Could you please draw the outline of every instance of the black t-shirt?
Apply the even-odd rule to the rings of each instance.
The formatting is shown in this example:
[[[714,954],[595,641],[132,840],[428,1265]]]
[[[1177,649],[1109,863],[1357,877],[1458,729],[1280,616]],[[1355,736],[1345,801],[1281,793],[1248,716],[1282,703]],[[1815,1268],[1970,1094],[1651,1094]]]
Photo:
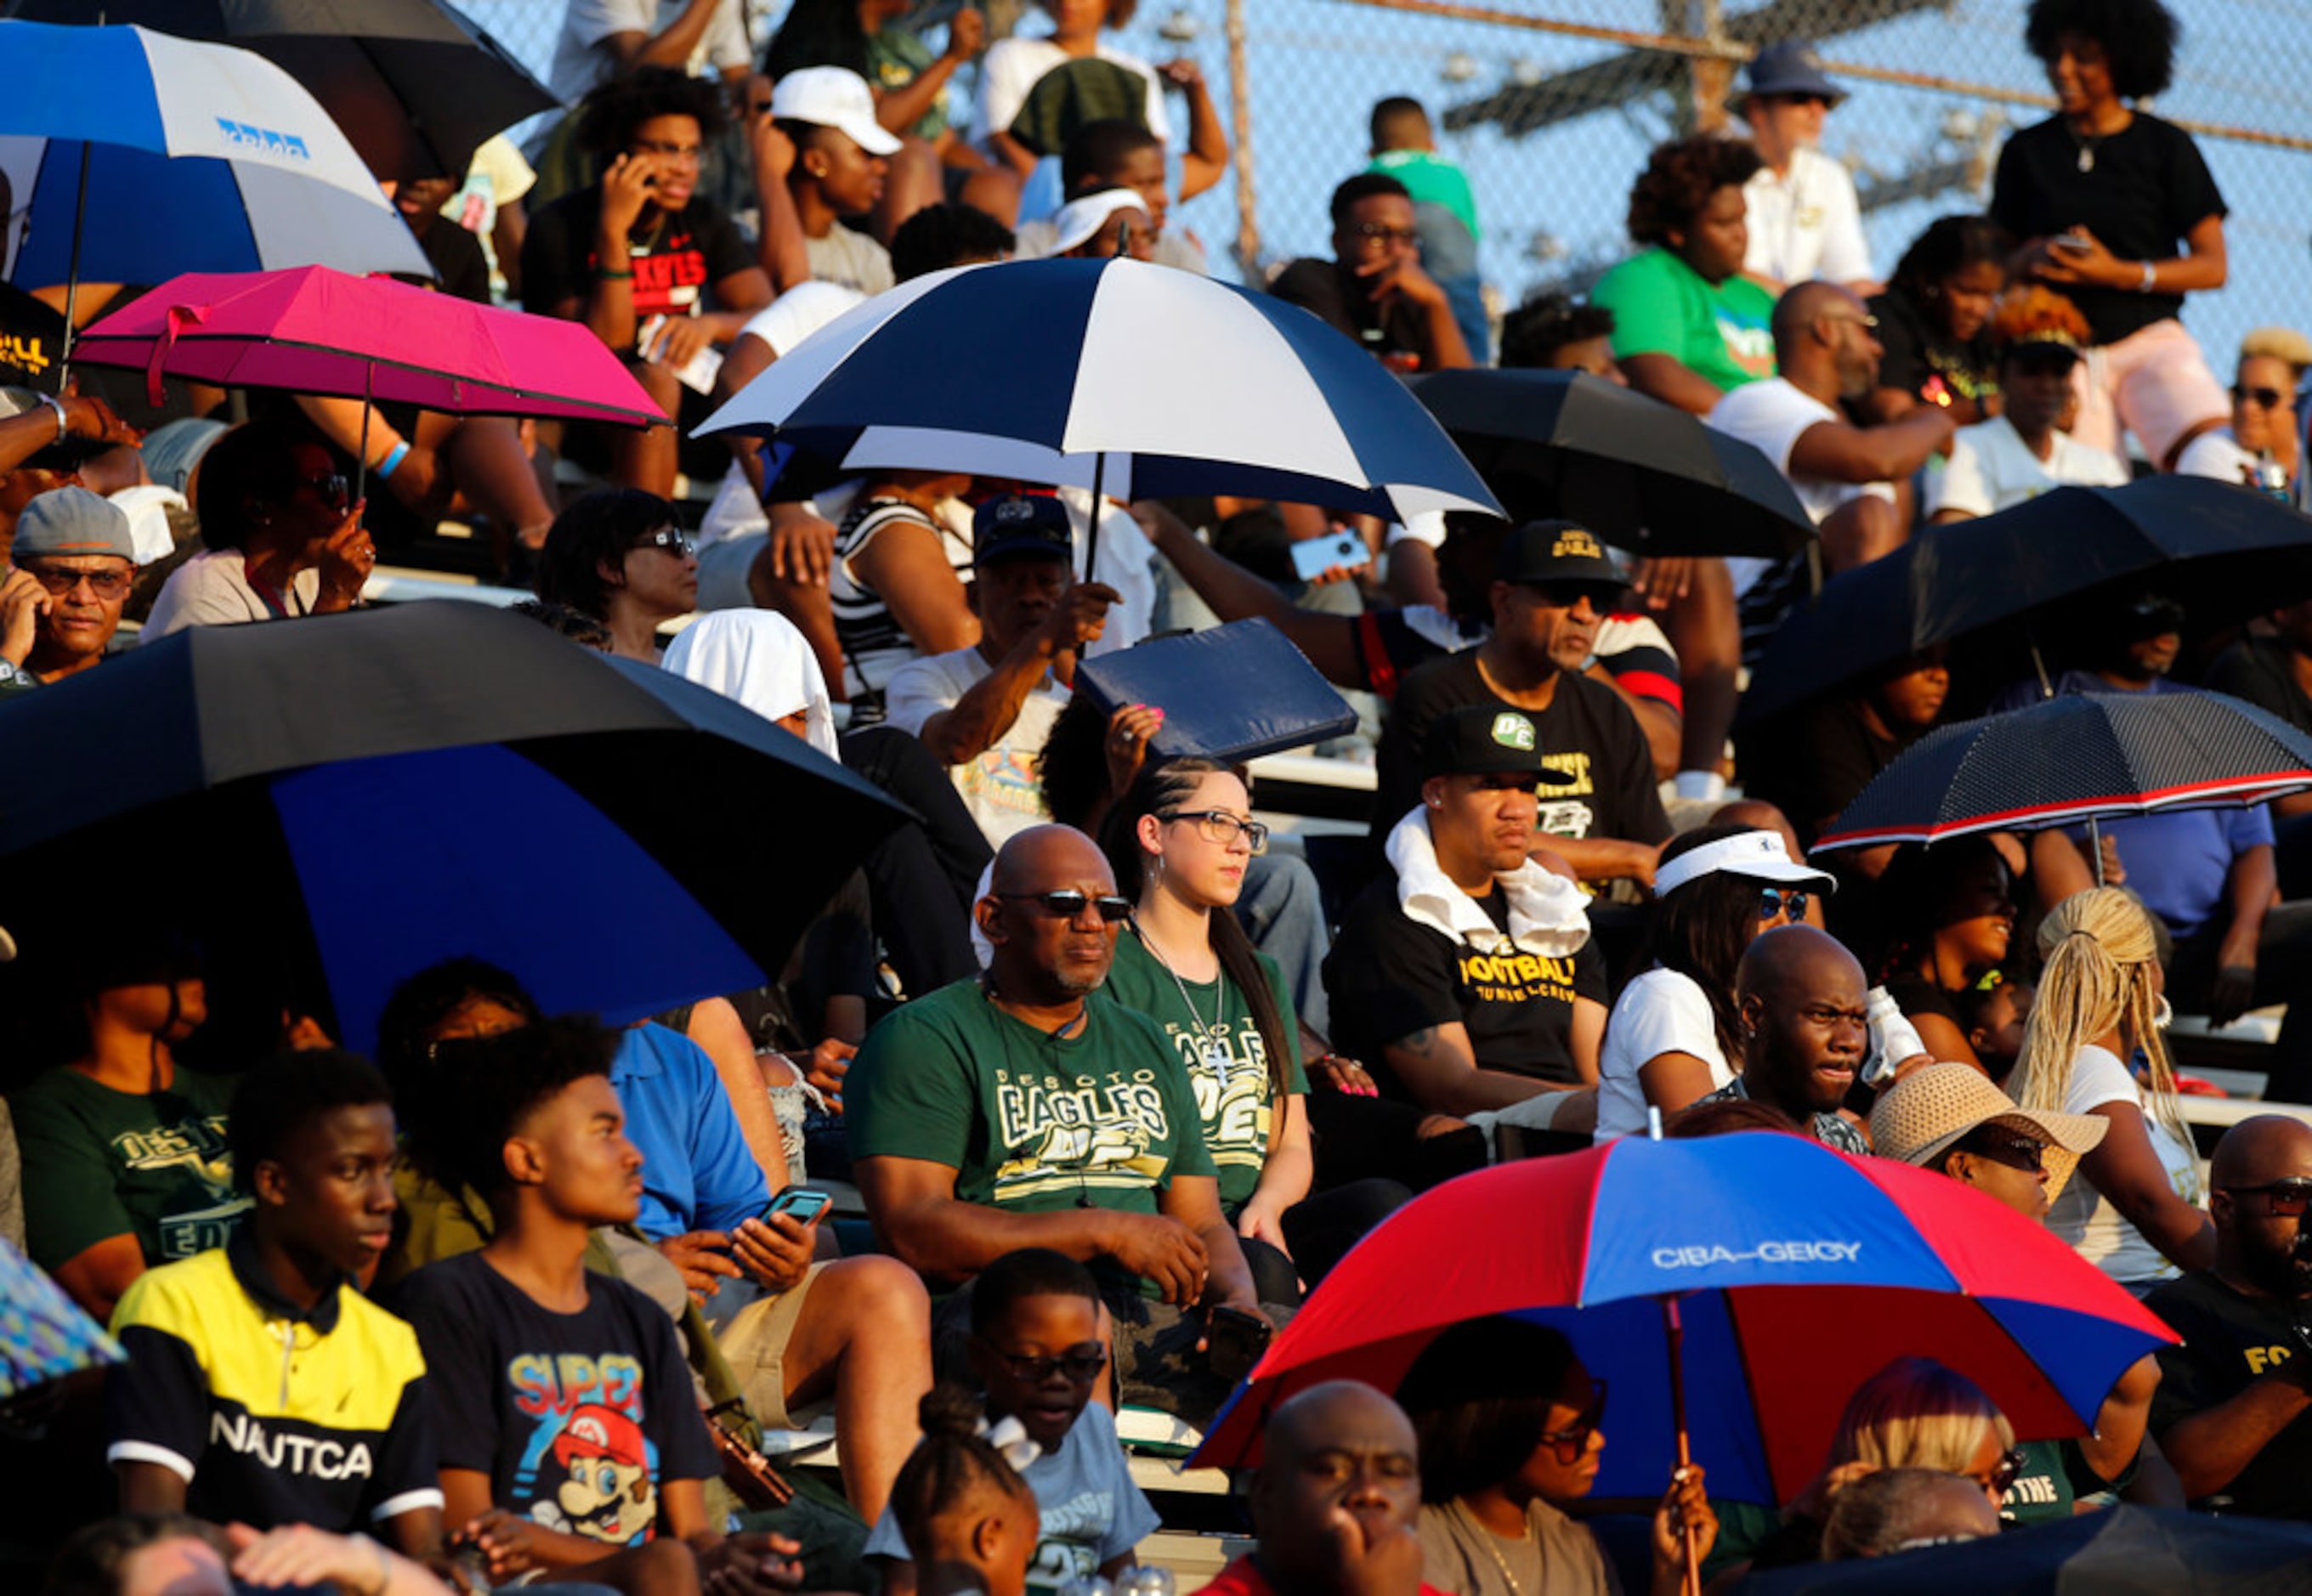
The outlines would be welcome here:
[[[2168,1429],[2185,1417],[2224,1403],[2278,1365],[2304,1355],[2289,1325],[2299,1318],[2312,1319],[2312,1304],[2286,1304],[2275,1299],[2246,1297],[2201,1270],[2161,1286],[2148,1296],[2145,1305],[2185,1339],[2182,1345],[2158,1350],[2162,1379],[2152,1401],[2150,1432],[2163,1444]],[[2238,1513],[2265,1518],[2312,1520],[2312,1415],[2301,1415],[2278,1434],[2220,1494],[2229,1496]]]
[[[703,310],[710,285],[757,264],[732,220],[710,201],[696,197],[680,212],[664,217],[654,236],[648,231],[629,240],[636,327],[653,315],[691,316]],[[548,205],[531,219],[521,253],[523,301],[526,310],[549,314],[573,298],[582,302],[591,292],[600,207],[599,187],[572,192]]]
[[[1742,737],[1738,750],[1745,793],[1779,807],[1797,831],[1802,846],[1810,849],[1825,823],[1838,815],[1868,783],[1921,734],[1882,737],[1867,721],[1860,701],[1851,696],[1817,702],[1779,717]]]
[[[2266,711],[2300,730],[2312,735],[2312,700],[2299,685],[2291,667],[2294,651],[2281,640],[2251,637],[2227,649],[2211,665],[2202,685],[2209,690],[2240,698]]]
[[[64,318],[44,301],[12,283],[0,282],[0,383],[54,392],[56,381],[55,368],[62,354]]]
[[[1507,941],[1507,903],[1500,890],[1476,900],[1503,932],[1500,953],[1483,952],[1403,914],[1393,876],[1372,883],[1353,904],[1323,967],[1338,1045],[1366,1064],[1385,1095],[1397,1101],[1414,1101],[1386,1062],[1384,1048],[1423,1028],[1458,1022],[1467,1027],[1476,1060],[1484,1068],[1557,1083],[1579,1083],[1570,1049],[1574,998],[1606,1002],[1605,962],[1594,938],[1570,957],[1548,958],[1519,951]]]
[[[1610,687],[1584,676],[1562,671],[1548,710],[1520,710],[1534,724],[1546,768],[1577,777],[1573,784],[1539,788],[1539,830],[1546,834],[1576,839],[1609,838],[1659,845],[1673,833],[1660,798],[1649,743],[1634,715]],[[1474,649],[1418,667],[1405,676],[1388,717],[1379,750],[1373,836],[1378,844],[1421,798],[1420,749],[1429,726],[1439,715],[1469,704],[1517,708],[1493,694],[1481,676]]]
[[[438,291],[479,304],[491,304],[488,262],[480,241],[470,231],[446,216],[436,216],[418,240],[422,251],[435,270]]]
[[[1383,311],[1373,303],[1368,285],[1332,260],[1304,257],[1289,264],[1270,284],[1271,294],[1308,310],[1378,356],[1418,354],[1425,348],[1427,323],[1420,311],[1398,296]]]
[[[426,1266],[400,1283],[389,1305],[417,1330],[434,1402],[440,1466],[489,1474],[495,1505],[612,1548],[641,1544],[653,1537],[665,1482],[714,1478],[720,1471],[671,1321],[651,1299],[623,1281],[587,1274],[587,1306],[568,1315],[544,1308],[475,1252]]]
[[[1979,402],[1997,391],[1995,353],[1986,327],[1965,344],[1952,339],[1906,292],[1897,286],[1868,301],[1868,308],[1877,319],[1876,335],[1882,346],[1878,385],[1901,389],[1929,404],[1940,405],[1945,399]]]
[[[2081,172],[2082,142],[2060,117],[2021,130],[2009,138],[1998,162],[1990,214],[2019,240],[2051,238],[2074,226],[2086,226],[2117,258],[2131,262],[2174,258],[2188,231],[2211,215],[2223,216],[2228,208],[2192,137],[2168,122],[2138,110],[2126,128],[2092,142],[2092,170]],[[2097,345],[2107,345],[2181,310],[2182,295],[2141,293],[2131,290],[2070,286],[2062,288],[2087,317]]]

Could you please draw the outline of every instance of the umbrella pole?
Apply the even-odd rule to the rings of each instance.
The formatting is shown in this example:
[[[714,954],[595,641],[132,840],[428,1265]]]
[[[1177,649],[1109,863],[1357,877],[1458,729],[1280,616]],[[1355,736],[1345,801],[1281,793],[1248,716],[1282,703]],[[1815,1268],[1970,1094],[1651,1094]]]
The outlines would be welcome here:
[[[356,480],[353,499],[355,504],[360,504],[365,496],[367,463],[367,445],[372,406],[372,397],[373,388],[373,362],[365,362],[363,400],[356,461]]]
[[[1094,580],[1097,552],[1103,509],[1106,450],[1096,452],[1086,543],[1084,567],[1082,580],[1087,582]]]
[[[1683,1375],[1682,1343],[1683,1330],[1677,1297],[1673,1295],[1661,1298],[1668,1353],[1670,1384],[1677,1470],[1688,1469],[1692,1462]],[[1682,1587],[1686,1596],[1701,1596],[1701,1578],[1693,1525],[1687,1523],[1681,1526],[1684,1562]]]
[[[69,371],[74,339],[77,290],[81,268],[81,257],[92,142],[83,138],[79,156],[74,226],[69,261],[64,320],[63,346],[58,366],[57,394],[68,392]]]

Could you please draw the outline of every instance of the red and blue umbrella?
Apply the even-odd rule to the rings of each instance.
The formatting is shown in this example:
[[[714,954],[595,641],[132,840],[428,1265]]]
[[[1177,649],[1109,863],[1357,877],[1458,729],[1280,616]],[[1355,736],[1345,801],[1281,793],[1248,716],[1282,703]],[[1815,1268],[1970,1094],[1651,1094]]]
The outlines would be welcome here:
[[[1628,1138],[1584,1153],[1496,1166],[1436,1187],[1388,1218],[1328,1275],[1217,1419],[1192,1462],[1228,1466],[1255,1461],[1264,1419],[1284,1397],[1326,1379],[1353,1378],[1394,1391],[1418,1354],[1447,1327],[1502,1313],[1561,1328],[1612,1393],[1598,1489],[1601,1496],[1657,1497],[1686,1438],[1716,1496],[1764,1503],[1791,1500],[1824,1465],[1839,1417],[1853,1391],[1898,1356],[1930,1356],[1973,1378],[2027,1439],[2081,1435],[2123,1371],[2176,1336],[2130,1295],[2039,1225],[1949,1178],[1889,1160],[1849,1158],[1805,1138],[1754,1132],[1676,1142]]]

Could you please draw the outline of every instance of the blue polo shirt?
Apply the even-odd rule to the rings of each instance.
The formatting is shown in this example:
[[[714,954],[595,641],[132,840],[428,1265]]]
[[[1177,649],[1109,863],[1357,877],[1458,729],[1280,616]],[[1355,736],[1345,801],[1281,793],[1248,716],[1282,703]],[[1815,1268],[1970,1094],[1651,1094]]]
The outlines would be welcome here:
[[[611,1064],[610,1080],[626,1116],[626,1132],[644,1155],[644,1190],[636,1226],[652,1242],[694,1230],[731,1231],[746,1217],[758,1215],[768,1200],[767,1182],[744,1140],[734,1110],[711,1059],[691,1040],[653,1022],[623,1031]]]

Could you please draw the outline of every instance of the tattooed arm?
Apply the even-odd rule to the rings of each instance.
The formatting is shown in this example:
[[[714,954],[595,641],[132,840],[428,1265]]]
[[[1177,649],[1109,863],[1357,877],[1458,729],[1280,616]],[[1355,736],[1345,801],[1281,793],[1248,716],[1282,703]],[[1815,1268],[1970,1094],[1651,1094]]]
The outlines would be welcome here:
[[[1568,1089],[1554,1084],[1478,1066],[1466,1025],[1457,1022],[1421,1028],[1385,1046],[1384,1059],[1409,1094],[1423,1107],[1432,1112],[1459,1115],[1483,1110],[1502,1108],[1543,1093]]]

